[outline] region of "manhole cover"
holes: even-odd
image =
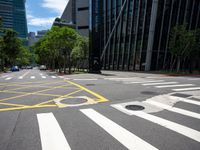
[[[157,95],[159,93],[156,92],[148,91],[145,91],[141,92],[141,94],[150,95]]]
[[[95,84],[86,84],[86,86],[95,86]]]
[[[87,102],[87,99],[79,98],[73,98],[71,99],[66,99],[62,100],[62,103],[67,104],[81,104]]]
[[[139,111],[140,110],[144,110],[145,108],[143,106],[137,105],[127,105],[125,108],[129,110]]]

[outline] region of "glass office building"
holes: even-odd
[[[3,27],[5,28],[9,28],[14,29],[17,33],[18,31],[18,36],[21,38],[26,38],[27,36],[27,24],[26,15],[25,4],[25,0],[0,0],[0,17],[4,18],[3,19]]]
[[[200,27],[200,0],[90,0],[90,7],[91,14],[90,19],[90,69],[94,69],[94,61],[99,60],[107,43],[107,47],[101,61],[102,69],[111,70],[154,70],[169,69],[171,61],[171,56],[168,48],[171,29],[177,25],[185,24],[190,31]],[[121,15],[119,15],[121,11],[119,10],[123,10]]]

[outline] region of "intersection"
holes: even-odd
[[[128,72],[121,72],[103,71],[102,75],[90,74],[78,74],[61,76],[53,72],[45,71],[41,71],[37,69],[25,70],[19,72],[0,74],[0,144],[0,150],[49,150],[54,149],[79,150],[99,150],[110,149],[117,150],[134,149],[155,150],[153,149],[167,150],[171,149],[176,150],[198,150],[200,146],[200,106],[200,77],[179,77],[167,76],[159,74],[152,74]],[[136,110],[127,109],[130,106],[140,106],[141,110]]]

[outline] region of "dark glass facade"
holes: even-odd
[[[0,0],[0,15],[3,19],[3,26],[6,28],[11,28],[18,32],[18,36],[21,38],[26,38],[27,36],[27,24],[26,15],[25,4],[25,0]]]
[[[170,32],[173,27],[177,25],[186,24],[188,29],[193,30],[200,27],[200,0],[91,0],[91,8],[92,14],[91,18],[90,39],[90,68],[92,69],[95,59],[99,60],[108,41],[108,45],[101,61],[102,69],[111,70],[154,70],[169,69],[171,57],[168,47],[169,44]],[[126,2],[121,16],[119,14],[124,2]],[[114,29],[118,16],[120,17]]]

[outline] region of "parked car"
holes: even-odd
[[[11,70],[12,72],[19,71],[19,67],[18,66],[14,66],[10,68],[12,69]]]
[[[26,69],[26,66],[22,66],[21,69]]]
[[[32,66],[28,66],[25,68],[29,69],[33,69],[33,67]]]
[[[41,65],[39,69],[42,70],[46,70],[47,69],[45,65]]]

